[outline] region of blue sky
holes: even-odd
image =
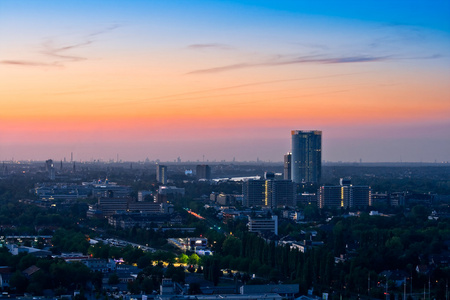
[[[113,1],[20,1],[6,0],[0,2],[0,102],[0,159],[18,158],[47,159],[49,155],[57,160],[78,149],[80,159],[121,157],[131,160],[150,158],[171,160],[179,156],[193,161],[200,158],[249,160],[260,159],[276,161],[290,148],[290,129],[319,129],[324,131],[324,159],[332,161],[450,161],[450,129],[450,1]]]

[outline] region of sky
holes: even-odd
[[[291,147],[290,130],[322,130],[322,159],[326,161],[402,162],[450,162],[450,2],[445,0],[351,1],[234,1],[197,1],[149,0],[81,1],[1,0],[0,5],[0,160],[20,160],[71,159],[84,161],[94,159],[136,161],[144,159],[170,161],[180,157],[182,161],[260,160],[280,162]]]

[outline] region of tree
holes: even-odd
[[[142,282],[141,285],[141,290],[144,291],[145,294],[151,294],[154,289],[153,279],[152,281],[149,277],[145,277]]]
[[[421,205],[417,205],[413,207],[411,211],[413,217],[417,219],[417,220],[424,221],[426,220],[428,215],[428,211],[425,206]]]
[[[182,267],[177,268],[172,265],[169,265],[165,273],[165,276],[172,279],[175,282],[184,283],[185,279],[185,275],[184,268]]]
[[[152,261],[152,255],[149,253],[146,254],[138,259],[137,262],[137,264],[138,268],[143,269],[146,267],[151,265]]]
[[[80,294],[75,295],[73,299],[74,300],[87,300],[87,299],[84,295],[80,293]]]
[[[182,253],[178,258],[178,262],[183,264],[187,264],[189,260],[189,258],[186,254]]]
[[[242,243],[240,239],[236,237],[229,235],[225,240],[222,245],[222,253],[224,253],[226,255],[231,255],[235,257],[239,256],[241,249]]]
[[[20,259],[19,263],[18,268],[22,271],[26,269],[35,264],[36,264],[37,260],[36,256],[35,256],[31,254],[27,254]]]
[[[10,281],[10,285],[11,289],[15,290],[16,292],[21,293],[25,292],[28,284],[28,281],[26,277],[18,270],[11,276]]]
[[[108,284],[115,285],[113,284],[118,284],[120,282],[119,277],[117,274],[118,273],[112,273],[111,275],[110,273],[108,280]]]
[[[201,294],[202,293],[200,288],[200,284],[194,282],[189,284],[189,288],[188,293],[191,295]]]
[[[127,288],[130,293],[134,294],[138,294],[140,291],[141,290],[139,285],[139,281],[136,279],[136,280],[128,282],[127,284]]]
[[[194,265],[198,265],[199,261],[200,261],[200,257],[195,253],[193,253],[189,258],[189,263]]]

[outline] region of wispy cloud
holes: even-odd
[[[310,49],[326,51],[330,49],[330,47],[324,44],[311,43],[307,43],[301,42],[303,43],[294,43],[297,45],[301,46],[301,47]]]
[[[93,41],[89,40],[86,41],[57,47],[53,45],[53,41],[47,41],[43,43],[44,50],[40,52],[50,58],[57,59],[61,63],[66,62],[70,62],[86,60],[87,58],[79,56],[64,54],[71,50],[83,47],[89,45],[93,43]]]
[[[23,66],[38,66],[43,67],[41,66],[49,67],[62,66],[56,63],[48,63],[31,61],[19,60],[2,60],[1,62],[0,60],[0,64],[10,65]]]
[[[230,46],[225,44],[215,43],[202,43],[200,44],[192,44],[187,46],[188,49],[195,49],[199,50],[206,49],[214,49],[227,50],[234,49]]]
[[[352,76],[362,74],[367,72],[356,72],[354,73],[341,73],[328,75],[307,77],[274,80],[253,82],[210,89],[200,90],[189,92],[173,94],[162,96],[129,101],[122,103],[109,104],[106,106],[118,106],[126,104],[126,105],[149,102],[158,103],[178,102],[178,101],[198,99],[205,98],[209,98],[212,96],[217,97],[223,95],[218,93],[230,90],[234,90],[247,87],[281,83],[286,82],[290,82],[322,79],[346,76]],[[241,95],[244,93],[239,93],[237,95]]]
[[[316,64],[335,64],[352,63],[369,62],[373,62],[384,61],[389,59],[389,57],[373,56],[354,56],[332,57],[307,56],[303,57],[298,57],[291,59],[286,59],[270,61],[251,63],[242,63],[223,66],[211,68],[204,69],[200,69],[189,72],[186,74],[197,74],[216,73],[234,70],[241,69],[256,67],[279,66],[286,65],[315,63]]]
[[[82,61],[88,59],[85,57],[79,56],[68,53],[69,52],[90,45],[96,41],[95,37],[99,35],[104,34],[118,28],[118,25],[114,25],[104,29],[87,34],[79,41],[62,45],[53,39],[46,40],[42,44],[43,50],[38,52],[44,55],[41,61],[34,61],[23,59],[12,59],[0,61],[0,64],[23,66],[40,67],[63,67],[65,63],[70,62]]]
[[[254,54],[250,60],[238,61],[232,64],[192,70],[185,74],[211,74],[258,67],[271,67],[287,65],[304,64],[337,64],[360,63],[373,63],[387,61],[409,60],[420,59],[433,59],[440,58],[441,54],[430,54],[424,53],[420,45],[426,42],[427,37],[423,30],[417,27],[400,24],[383,24],[382,26],[374,28],[372,36],[366,41],[366,38],[356,39],[349,44],[331,44],[308,42],[291,42],[294,46],[299,46],[303,49],[296,49],[293,55],[279,55],[270,57],[268,56],[257,58]],[[212,47],[218,44],[196,44],[188,47],[197,48],[203,48]]]

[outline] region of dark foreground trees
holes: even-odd
[[[450,219],[428,220],[424,217],[419,206],[409,214],[386,217],[363,214],[359,217],[345,218],[335,218],[327,225],[316,229],[325,245],[305,249],[304,253],[287,245],[276,244],[272,241],[268,241],[254,234],[246,232],[226,237],[219,252],[212,258],[203,259],[205,278],[217,282],[218,270],[231,269],[252,274],[269,282],[289,282],[298,283],[302,292],[312,287],[318,292],[357,293],[376,295],[383,293],[383,280],[378,274],[385,270],[403,270],[410,274],[406,280],[414,285],[407,290],[420,290],[430,279],[432,295],[440,295],[444,292],[442,283],[450,276],[450,268],[432,262],[430,257],[437,257],[441,254],[450,253],[446,241],[450,241]],[[428,274],[417,273],[416,267],[423,264],[428,266]],[[402,288],[394,285],[390,288],[395,292],[402,292]]]

